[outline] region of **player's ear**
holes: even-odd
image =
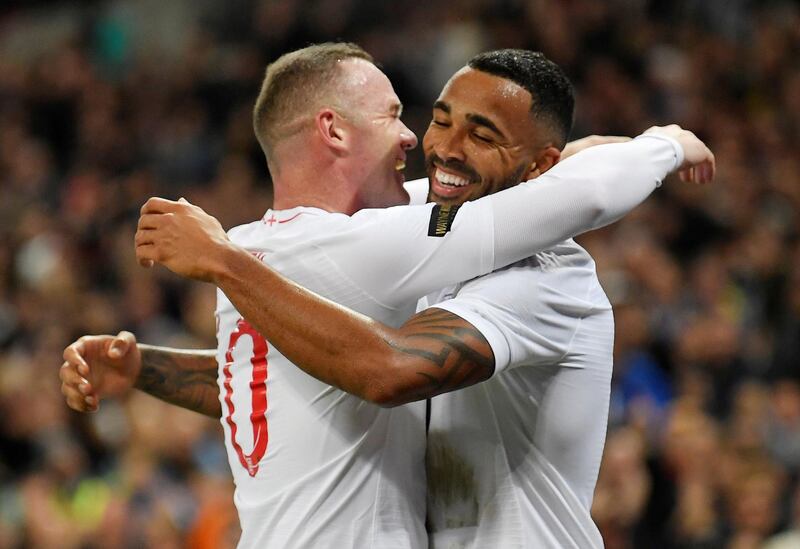
[[[347,150],[349,133],[342,117],[335,110],[328,108],[323,108],[316,115],[315,120],[316,130],[320,136],[322,142],[339,154]]]
[[[549,145],[540,151],[534,162],[530,165],[526,179],[528,180],[533,179],[544,173],[557,164],[561,156],[561,151],[556,147],[552,145]]]

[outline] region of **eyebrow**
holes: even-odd
[[[497,127],[495,123],[485,116],[480,114],[470,113],[466,115],[467,121],[476,125],[485,127],[492,131],[504,139],[506,138],[505,134]],[[449,104],[438,99],[433,105],[433,110],[441,110],[447,114],[451,114],[451,109]]]
[[[483,126],[494,132],[502,138],[506,138],[505,137],[504,133],[488,118],[482,115],[470,113],[466,117],[468,121],[476,125]]]

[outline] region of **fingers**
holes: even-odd
[[[670,137],[678,141],[684,152],[684,160],[679,173],[680,179],[685,182],[700,184],[710,183],[714,178],[716,171],[715,157],[711,151],[693,132],[686,130],[675,124],[661,127],[654,126],[643,132],[659,134]]]
[[[152,268],[156,261],[156,251],[154,239],[154,235],[155,231],[151,230],[138,230],[135,235],[135,251],[138,263],[143,267],[148,268]]]
[[[698,179],[697,183],[704,184],[710,182],[712,178],[711,174],[712,172],[711,163],[707,161],[702,163],[696,167],[696,171],[698,174]]]
[[[716,176],[716,161],[715,156],[711,150],[709,148],[708,152],[710,156],[710,180],[713,180]]]
[[[156,197],[150,199],[143,205],[135,236],[135,241],[137,260],[142,267],[148,268],[152,268],[155,262],[152,258],[140,257],[139,247],[143,246],[150,246],[150,250],[154,241],[155,233],[159,228],[163,226],[166,216],[172,215],[166,211],[172,208],[178,203]]]
[[[132,346],[136,345],[136,340],[132,333],[125,331],[121,331],[114,339],[108,349],[108,356],[113,359],[117,359],[121,358],[129,352]]]
[[[679,171],[679,176],[682,182],[700,184],[706,184],[714,180],[716,169],[712,154],[711,157],[707,160],[685,168]]]
[[[61,382],[61,391],[65,398],[67,405],[72,409],[81,412],[86,412],[97,411],[99,403],[91,385],[87,379],[79,374],[74,363],[66,361],[62,365],[59,374]]]
[[[690,168],[691,172],[691,176],[687,181],[698,184],[705,184],[710,182],[714,179],[715,173],[715,165],[713,159],[713,155],[708,151],[709,158],[696,164]]]
[[[83,357],[85,350],[85,338],[83,337],[64,349],[63,358],[65,362],[72,364],[79,373],[84,376],[89,376],[89,367]]]
[[[155,251],[155,245],[156,237],[161,229],[172,219],[173,213],[155,213],[159,210],[177,207],[178,203],[158,198],[150,198],[141,209],[143,213],[146,209],[152,213],[144,213],[140,217],[134,239],[137,259],[138,263],[143,267],[151,269],[158,260]]]
[[[159,261],[159,254],[153,242],[140,243],[137,241],[135,252],[138,263],[145,268],[150,268]]]
[[[154,247],[151,245],[143,245],[136,248],[137,263],[138,262],[140,266],[147,268],[152,268],[157,261],[153,258],[156,254]]]
[[[139,219],[137,227],[137,230],[153,230],[158,229],[163,225],[165,218],[172,214],[163,214],[149,213],[147,214],[142,214]]]
[[[136,247],[147,245],[153,245],[155,242],[157,234],[157,231],[152,229],[139,229],[135,234],[134,242]]]
[[[179,210],[182,206],[177,202],[158,197],[152,197],[146,201],[140,210],[140,215],[172,213]]]
[[[187,206],[193,206],[189,201],[182,197],[178,201],[174,201],[158,197],[152,197],[147,200],[140,210],[140,215],[143,216],[147,214],[162,214],[178,212]]]

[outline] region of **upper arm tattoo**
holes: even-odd
[[[221,417],[221,407],[218,396],[219,390],[217,383],[217,363],[214,351],[187,351],[146,346],[141,344],[141,369],[136,384],[137,388],[167,402],[216,418]]]
[[[412,393],[412,399],[426,398],[472,385],[487,379],[494,373],[495,364],[492,350],[482,333],[465,320],[443,309],[432,308],[419,313],[410,319],[400,330],[402,338],[389,344],[399,352],[421,359],[415,362],[420,366],[416,373],[421,378]]]

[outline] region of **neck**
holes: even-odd
[[[282,147],[281,154],[282,161],[273,167],[273,209],[282,210],[300,207],[315,207],[326,211],[350,215],[367,206],[363,201],[362,181],[351,172],[351,168],[346,159],[331,152],[330,148],[320,145],[316,140],[306,140],[298,143],[290,142]]]
[[[277,174],[273,180],[274,196],[273,209],[282,210],[300,207],[315,207],[326,211],[351,215],[366,205],[362,203],[357,186],[344,174],[333,165],[318,169],[313,169],[296,164],[293,169]]]
[[[300,207],[312,207],[317,208],[334,213],[342,213],[351,215],[364,207],[362,206],[355,196],[321,196],[318,192],[311,193],[298,191],[294,192],[289,191],[283,192],[279,192],[279,185],[276,184],[274,193],[273,210],[285,210]]]

